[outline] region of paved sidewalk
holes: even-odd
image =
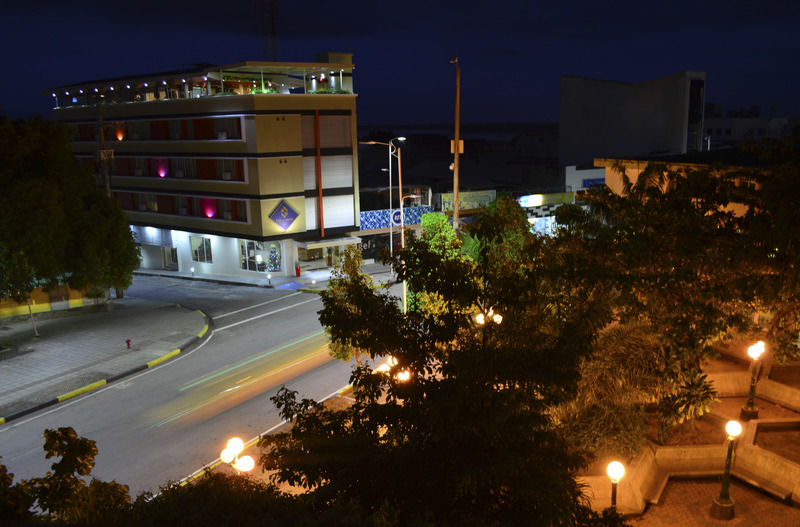
[[[137,299],[114,299],[107,304],[91,305],[76,309],[43,313],[36,316],[40,337],[35,337],[29,317],[18,317],[0,320],[0,423],[11,420],[33,408],[77,394],[71,392],[140,369],[145,369],[148,364],[189,345],[199,339],[198,335],[207,328],[208,321],[202,312],[185,309],[180,306]],[[130,339],[130,350],[127,346],[126,339]]]

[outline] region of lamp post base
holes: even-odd
[[[759,409],[755,406],[749,408],[745,406],[741,408],[739,416],[740,420],[748,421],[754,419],[758,419],[759,413]]]
[[[713,500],[710,512],[712,518],[723,520],[731,519],[735,516],[734,507],[734,503],[732,499],[728,502],[723,502],[719,501],[719,497],[715,497]]]

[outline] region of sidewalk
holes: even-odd
[[[189,310],[176,305],[122,297],[106,304],[92,305],[66,311],[54,311],[37,315],[37,326],[40,336],[35,338],[29,317],[17,317],[0,320],[0,425],[122,377],[153,366],[185,349],[206,334],[209,322],[202,312]],[[128,349],[126,339],[131,341]]]

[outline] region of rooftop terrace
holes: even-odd
[[[56,108],[92,105],[100,98],[106,103],[145,102],[159,100],[188,99],[213,96],[237,95],[300,94],[353,94],[353,64],[321,63],[241,62],[222,66],[206,64],[196,64],[194,68],[81,82],[57,87],[49,91]]]

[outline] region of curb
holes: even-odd
[[[220,465],[224,463],[221,458],[217,458],[175,483],[175,486],[185,486]],[[279,428],[289,423],[287,420],[284,420],[274,426],[245,442],[242,451],[254,445],[263,437],[272,433]],[[320,403],[324,402],[336,396],[342,396],[353,388],[352,384],[348,384],[318,401]]]
[[[189,276],[177,275],[154,272],[142,272],[134,271],[133,274],[143,276],[153,276],[167,278],[172,278],[184,280],[198,281],[210,283],[214,283],[224,285],[247,286],[264,288],[273,289],[277,286],[270,284],[262,284],[245,282],[222,278],[208,278],[201,276]]]
[[[190,349],[201,342],[208,334],[209,328],[213,322],[204,312],[197,310],[203,315],[205,322],[203,329],[197,334],[186,342],[183,346],[161,356],[144,364],[87,385],[60,395],[52,399],[47,401],[16,412],[4,417],[0,417],[0,425],[7,423],[48,407],[52,406],[96,389],[133,374],[156,366]]]

